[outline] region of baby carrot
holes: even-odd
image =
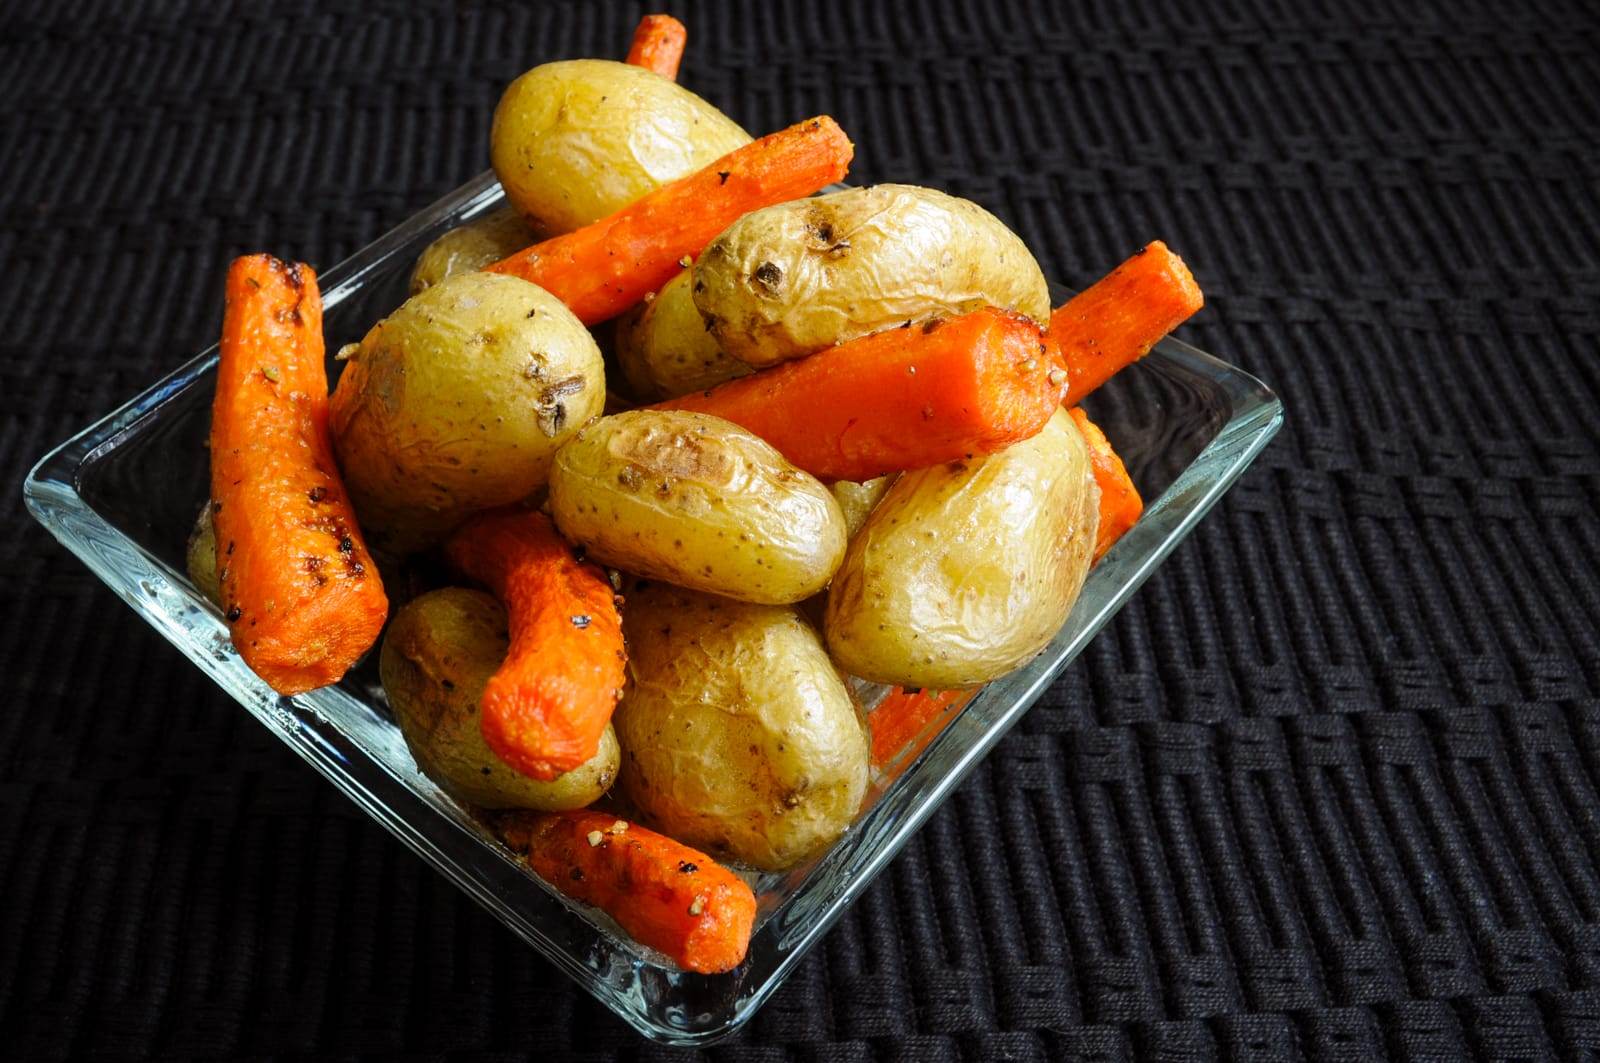
[[[987,306],[971,313],[877,333],[661,404],[654,408],[691,410],[722,417],[762,437],[798,467],[820,478],[863,481],[892,472],[926,467],[1000,449],[1040,432],[1057,404],[1065,378],[1052,344],[1028,318]]]
[[[686,28],[679,20],[667,14],[648,14],[642,17],[635,32],[626,60],[628,64],[648,69],[666,78],[676,80],[686,41]]]
[[[333,457],[327,424],[328,397],[320,295],[313,269],[262,254],[238,258],[230,266],[210,438],[211,485],[221,602],[233,642],[246,664],[278,693],[289,696],[335,682],[376,641],[387,613],[387,600],[376,567],[364,543]]]
[[[1152,241],[1112,271],[1052,313],[1048,331],[1059,344],[1069,376],[1065,404],[1074,405],[1124,367],[1144,356],[1158,341],[1202,307],[1203,295],[1182,260],[1160,241]]]
[[[704,854],[663,835],[601,812],[583,810],[539,815],[519,814],[503,819],[500,833],[512,849],[524,852],[532,870],[561,892],[604,911],[640,943],[664,953],[685,970],[717,974],[735,968],[746,956],[757,904],[749,885]]]
[[[519,772],[547,781],[593,758],[624,683],[625,659],[620,617],[614,591],[602,568],[579,560],[547,516],[533,511],[499,511],[478,516],[459,529],[446,544],[447,557],[463,574],[487,586],[507,608],[510,643],[504,663],[488,681],[480,701],[480,729],[491,750]]]
[[[682,269],[682,259],[695,255],[739,216],[759,208],[805,196],[845,176],[854,148],[833,119],[822,115],[744,145],[695,173],[657,188],[623,209],[588,226],[533,245],[487,268],[529,279],[557,296],[586,324],[595,324],[620,314],[662,286]]]
[[[1082,433],[1089,452],[1092,473],[1100,491],[1098,535],[1093,560],[1099,560],[1121,536],[1137,522],[1142,511],[1142,501],[1121,459],[1115,452],[1102,431],[1088,419],[1081,408],[1074,407],[1068,411]]]

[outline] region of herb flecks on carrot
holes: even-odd
[[[893,760],[925,732],[931,722],[945,710],[972,692],[961,690],[934,691],[896,687],[871,711],[868,717],[871,740],[871,761],[874,768],[881,768]]]
[[[675,80],[679,69],[686,42],[687,32],[683,24],[674,17],[664,14],[647,14],[641,18],[632,40],[626,60],[628,64],[648,69],[668,79]]]
[[[486,685],[480,703],[480,728],[491,750],[517,771],[547,781],[590,760],[596,753],[624,683],[625,654],[616,595],[602,568],[579,560],[547,516],[533,511],[501,511],[478,516],[455,533],[446,545],[446,556],[463,574],[487,586],[506,606],[510,643],[505,661]]]
[[[560,892],[605,911],[639,942],[664,953],[682,968],[699,973],[720,973],[736,968],[746,955],[756,912],[755,895],[746,883],[705,854],[658,833],[600,812],[581,811],[540,815],[514,814],[500,821],[500,834],[514,851],[524,852],[531,869]]]
[[[1100,428],[1091,422],[1080,407],[1068,411],[1084,438],[1090,457],[1092,474],[1100,491],[1098,535],[1093,558],[1096,562],[1136,523],[1142,513],[1143,503],[1122,460],[1116,453]]]
[[[822,115],[744,145],[695,173],[662,186],[619,211],[588,226],[529,247],[487,268],[533,281],[557,296],[586,324],[595,324],[620,314],[660,288],[681,270],[684,257],[698,255],[713,238],[740,216],[761,207],[800,198],[844,177],[853,154],[852,144],[832,119]]]
[[[1053,345],[1028,318],[990,307],[963,315],[875,333],[701,392],[664,402],[655,408],[692,410],[725,418],[764,438],[796,466],[820,478],[864,481],[892,472],[927,467],[1001,449],[1040,432],[1058,403],[1063,377]]]
[[[1065,404],[1074,406],[1118,371],[1145,355],[1161,339],[1203,306],[1203,296],[1184,262],[1160,241],[1152,242],[1052,313],[1048,331],[1059,345],[1069,377]]]
[[[321,300],[313,269],[262,254],[235,259],[226,278],[226,302],[210,438],[211,482],[221,603],[234,644],[246,664],[279,694],[293,695],[336,682],[377,639],[387,614],[387,601],[376,566],[367,550],[333,458],[328,429],[328,387],[324,362]]]

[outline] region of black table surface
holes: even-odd
[[[682,80],[754,131],[832,112],[859,146],[851,179],[935,184],[985,203],[1021,231],[1050,275],[1081,286],[1154,236],[1188,258],[1209,302],[1180,335],[1255,372],[1284,396],[1289,424],[1264,457],[852,910],[743,1034],[705,1054],[724,1060],[1159,1058],[1584,1058],[1600,1049],[1600,346],[1600,24],[1593,3],[1446,1],[766,2],[673,2],[691,34]],[[486,166],[489,113],[507,80],[546,58],[622,54],[638,4],[92,2],[49,0],[0,6],[0,455],[10,492],[0,545],[8,602],[0,622],[0,1056],[170,1058],[469,1053],[604,1060],[677,1057],[638,1038],[283,749],[25,516],[16,487],[34,458],[214,339],[226,260],[249,249],[330,265]]]

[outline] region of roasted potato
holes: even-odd
[[[410,294],[415,295],[453,275],[482,269],[536,242],[538,238],[533,229],[514,207],[507,206],[449,231],[430,243],[418,258],[410,280]]]
[[[486,682],[504,660],[508,645],[506,613],[489,593],[461,588],[447,588],[424,594],[394,614],[380,652],[380,676],[392,711],[421,771],[462,800],[486,808],[574,809],[591,804],[608,790],[618,771],[620,750],[613,728],[607,727],[596,755],[579,767],[545,783],[518,773],[489,750],[481,732],[477,708]]]
[[[751,372],[750,367],[723,352],[707,330],[690,292],[692,271],[685,271],[669,282],[654,297],[617,319],[615,354],[633,395],[643,401],[673,398],[709,387]]]
[[[858,809],[867,784],[868,748],[860,713],[813,629],[792,608],[739,603],[652,582],[633,591],[623,616],[630,654],[630,683],[613,719],[624,750],[622,777],[625,793],[659,828],[685,843],[715,850],[766,871],[787,868],[822,850],[848,826]]]
[[[886,475],[865,482],[849,481],[836,481],[830,485],[830,490],[840,507],[845,518],[848,536],[853,538],[879,503],[894,480],[894,475]]]
[[[186,570],[196,590],[212,603],[221,605],[220,583],[218,571],[215,529],[212,517],[213,503],[208,500],[199,513],[186,545]]]
[[[745,601],[778,604],[797,602],[827,585],[843,554],[847,536],[843,515],[827,487],[791,465],[765,441],[731,423],[708,415],[678,411],[634,410],[606,417],[582,430],[558,452],[550,479],[549,511],[563,535],[586,548],[590,558],[629,572]]]
[[[671,81],[641,68],[607,60],[580,59],[541,64],[508,85],[495,110],[490,137],[491,161],[510,202],[545,236],[578,229],[618,210],[656,188],[698,170],[751,140],[747,133],[705,100]]]
[[[1039,435],[995,454],[904,474],[894,483],[853,541],[829,591],[824,624],[829,651],[845,671],[875,682],[941,689],[977,685],[1009,672],[1040,652],[1064,623],[1089,568],[1097,531],[1098,497],[1085,444],[1065,410],[1058,410]]]
[[[1040,268],[1020,238],[981,206],[931,189],[893,184],[859,188],[785,203],[748,213],[713,240],[693,267],[693,300],[722,351],[758,368],[809,354],[840,342],[929,317],[966,312],[987,304],[1018,311],[1044,323],[1050,312],[1048,287]]]
[[[606,393],[602,357],[590,333],[560,301],[529,281],[497,274],[464,272],[417,294],[370,331],[349,357],[332,397],[330,420],[338,461],[370,542],[380,549],[397,555],[431,544],[471,512],[524,499],[545,483],[555,450],[602,409]]]

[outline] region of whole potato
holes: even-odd
[[[552,517],[565,537],[584,546],[592,559],[640,575],[745,601],[778,604],[797,602],[825,586],[840,562],[847,538],[843,515],[827,487],[793,466],[765,441],[729,422],[705,414],[644,409],[608,416],[585,428],[558,452],[551,474],[549,504]]]
[[[475,271],[491,265],[536,242],[539,237],[514,207],[507,206],[446,232],[427,246],[419,257],[410,279],[410,294],[414,295],[456,274]]]
[[[491,162],[510,201],[542,233],[554,235],[582,227],[619,210],[650,191],[696,171],[751,140],[747,133],[705,100],[673,82],[640,67],[596,58],[547,63],[522,74],[506,88],[495,110],[490,136]]]
[[[861,482],[853,481],[836,481],[830,485],[830,490],[840,507],[845,518],[848,536],[853,538],[865,524],[867,519],[886,493],[895,479],[892,474]]]
[[[339,465],[370,541],[386,552],[401,554],[431,544],[471,512],[522,500],[544,484],[556,449],[602,409],[606,392],[602,357],[590,333],[560,301],[529,281],[497,274],[461,273],[414,296],[369,332],[347,362],[331,400],[330,421]]]
[[[393,713],[421,771],[462,800],[486,808],[572,809],[587,806],[605,793],[616,776],[621,752],[613,729],[607,726],[596,755],[583,765],[545,783],[516,772],[493,753],[483,739],[477,710],[485,683],[502,663],[509,645],[505,610],[488,593],[461,588],[445,588],[422,595],[398,611],[391,621],[380,652],[380,676]]]
[[[657,826],[685,843],[717,850],[763,870],[781,870],[824,849],[851,823],[867,785],[868,754],[865,730],[857,708],[815,632],[792,608],[739,603],[651,582],[629,596],[624,621],[629,648],[630,683],[613,719],[625,751],[621,777],[627,795]]]
[[[213,503],[208,499],[199,513],[186,544],[186,570],[196,590],[212,603],[220,605],[221,597],[217,560],[217,548],[215,530],[212,517]]]
[[[692,271],[685,271],[666,284],[654,297],[617,319],[615,356],[635,396],[646,401],[666,399],[709,388],[727,380],[750,373],[750,367],[723,352],[708,331],[691,295]]]
[[[1050,305],[1046,280],[1025,244],[992,214],[972,202],[926,188],[891,184],[860,188],[780,204],[746,214],[711,242],[694,266],[693,298],[713,336],[725,352],[757,368],[806,355],[834,344],[931,316],[963,313],[987,305],[1016,310],[1040,322],[1048,320]]]
[[[992,455],[904,474],[895,482],[853,541],[829,591],[825,620],[828,647],[841,668],[866,680],[905,686],[946,689],[980,684],[1009,672],[1042,651],[1064,623],[1090,566],[1098,520],[1098,497],[1085,444],[1065,410],[1058,410],[1039,435]]]

